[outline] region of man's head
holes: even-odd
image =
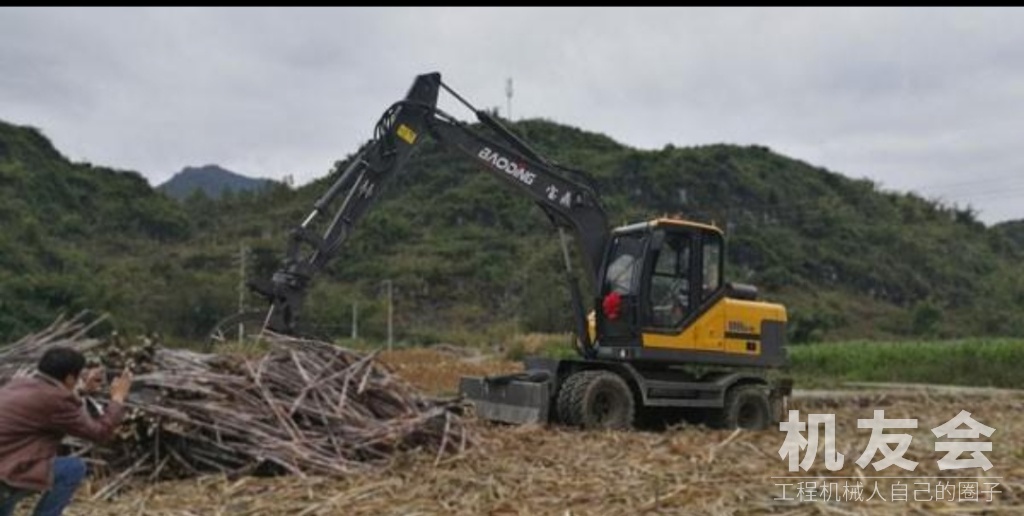
[[[73,390],[86,363],[84,355],[80,351],[65,347],[55,347],[46,351],[41,358],[38,365],[39,371],[63,383],[69,390]]]

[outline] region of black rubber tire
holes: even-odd
[[[725,405],[721,410],[714,411],[709,420],[710,426],[723,429],[733,429],[740,428],[748,430],[765,430],[771,425],[772,419],[771,405],[767,387],[760,385],[747,385],[733,386],[726,394]]]
[[[265,310],[255,311],[239,312],[218,322],[208,335],[203,347],[203,352],[210,353],[219,347],[238,340],[237,332],[240,326],[243,331],[243,339],[250,339],[255,335],[259,335],[265,322],[267,312]]]
[[[624,430],[632,427],[635,413],[635,401],[631,390],[623,378],[613,372],[601,370],[580,371],[570,376],[562,385],[558,394],[556,410],[560,421],[564,424],[587,429],[603,429]]]

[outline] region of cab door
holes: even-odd
[[[596,327],[600,346],[605,347],[641,346],[641,281],[644,271],[645,256],[649,245],[649,231],[638,231],[614,236],[610,245],[604,269],[603,281],[600,287],[600,296],[596,301]]]
[[[644,347],[685,351],[721,351],[723,347],[724,310],[716,306],[724,293],[721,281],[722,255],[722,239],[719,233],[698,227],[664,225],[652,237],[649,249],[647,268],[641,282],[641,311],[642,339]]]
[[[644,274],[642,289],[642,326],[648,331],[678,333],[699,302],[695,285],[700,285],[699,269],[696,262],[699,240],[693,232],[682,228],[658,228],[652,237],[648,255],[648,263]]]

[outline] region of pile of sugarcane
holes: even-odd
[[[103,320],[98,318],[91,324],[83,324],[82,319],[86,316],[83,314],[71,320],[67,320],[63,317],[58,318],[50,327],[38,333],[28,335],[15,342],[0,347],[0,384],[6,383],[11,377],[33,373],[39,359],[47,349],[56,346],[72,347],[86,353],[93,348],[101,344],[100,340],[86,337],[88,331]]]
[[[75,441],[74,451],[95,461],[114,480],[106,485],[112,491],[129,478],[145,476],[151,479],[179,478],[209,472],[221,472],[231,475],[253,473],[310,475],[342,475],[363,470],[388,461],[398,451],[424,447],[439,457],[465,448],[468,438],[454,401],[428,400],[376,361],[374,353],[364,355],[323,342],[270,335],[268,352],[247,359],[161,347],[154,337],[135,340],[114,336],[103,341],[85,338],[81,324],[59,321],[48,329],[0,350],[0,381],[34,364],[45,349],[56,344],[75,347],[102,363],[111,378],[128,366],[137,374],[128,401],[128,415],[115,440],[98,446]]]

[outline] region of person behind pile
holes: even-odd
[[[95,392],[102,384],[102,369],[88,369],[83,377],[86,361],[82,352],[66,347],[53,347],[43,354],[33,375],[12,380],[0,388],[0,516],[11,516],[20,500],[35,492],[43,492],[33,514],[37,516],[60,516],[86,475],[86,463],[79,457],[57,456],[62,440],[68,435],[97,442],[106,441],[112,437],[124,414],[124,403],[132,384],[132,373],[126,370],[110,384],[110,402],[100,416],[92,417],[75,391],[81,381],[83,392]]]

